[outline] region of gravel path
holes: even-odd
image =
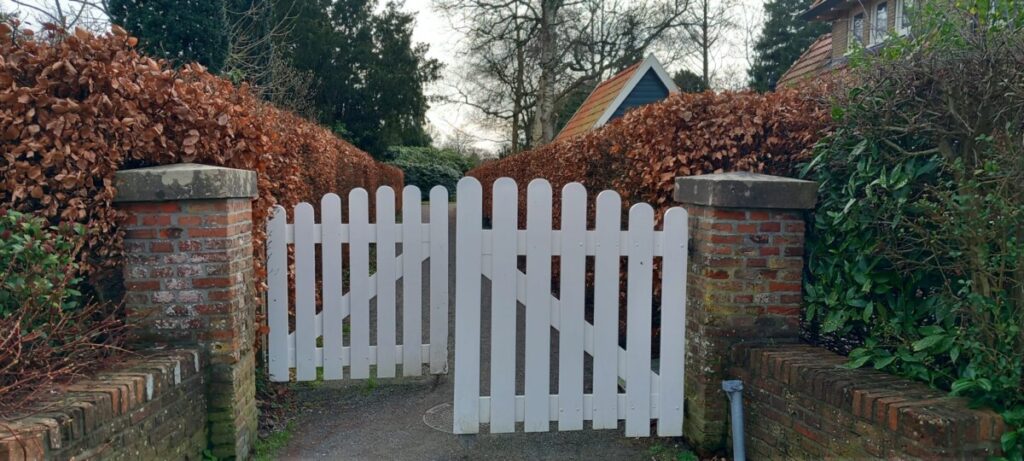
[[[373,384],[363,381],[348,381],[296,386],[300,406],[308,409],[296,421],[293,438],[281,453],[281,459],[294,460],[319,459],[356,460],[591,460],[649,460],[650,440],[626,439],[621,430],[588,430],[567,432],[461,435],[451,435],[451,404],[453,397],[453,378],[448,375],[376,380]],[[484,283],[483,291],[482,377],[488,373],[490,283]],[[450,236],[450,329],[454,336],[454,235]],[[454,337],[449,339],[449,367],[454,368]],[[524,337],[516,341],[520,347],[518,365],[521,376]],[[450,230],[454,233],[454,204],[449,212]],[[482,380],[482,392],[487,393],[487,380]],[[552,344],[557,344],[557,334],[552,334]],[[521,304],[518,319],[525,317]],[[552,357],[552,365],[557,366],[557,357]],[[429,277],[429,270],[424,270],[424,277]],[[430,215],[424,206],[424,217]],[[557,383],[552,379],[552,391]]]

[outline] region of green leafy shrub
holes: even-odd
[[[471,159],[451,150],[428,147],[417,147],[399,146],[390,148],[389,155],[394,158],[389,163],[401,169],[405,176],[405,184],[420,187],[422,199],[427,199],[431,188],[438,185],[447,188],[450,197],[454,196],[456,183],[468,170],[474,166]]]
[[[1011,428],[1002,439],[1005,456],[1020,460],[1024,451],[1024,238],[1024,31],[1008,9],[987,3],[960,9],[944,2],[925,3],[911,39],[900,39],[875,55],[862,53],[853,57],[850,89],[835,104],[836,131],[820,145],[805,173],[821,183],[820,201],[808,239],[807,319],[809,336],[850,355],[852,367],[869,366],[917,379],[1000,411]]]
[[[82,226],[49,227],[45,219],[13,211],[0,214],[0,415],[20,408],[42,392],[47,384],[69,378],[96,366],[97,361],[114,351],[122,338],[123,325],[118,311],[104,305],[85,302],[77,289],[79,268],[75,261],[85,237]]]
[[[58,228],[50,228],[44,219],[12,211],[0,215],[0,265],[4,273],[0,277],[0,317],[8,317],[23,305],[30,303],[44,304],[57,303],[65,307],[75,306],[80,294],[72,288],[57,289],[65,286],[77,284],[79,280],[71,275],[78,272],[72,256],[79,249],[73,240],[81,235],[84,229],[80,226]]]

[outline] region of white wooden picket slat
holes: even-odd
[[[501,178],[493,183],[492,240],[494,251],[491,273],[492,294],[491,313],[491,347],[490,398],[491,433],[513,432],[515,428],[516,331],[516,317],[515,276],[516,266],[515,233],[517,229],[518,194],[516,183],[510,178]]]
[[[421,273],[423,253],[421,243],[422,221],[421,192],[417,186],[407,186],[403,189],[402,228],[402,254],[404,258],[402,267],[403,281],[403,300],[402,315],[403,323],[402,344],[410,347],[404,348],[402,358],[403,376],[419,376],[422,371],[422,359],[419,348],[413,346],[422,344],[422,282]]]
[[[449,271],[449,204],[449,193],[444,187],[436,186],[430,190],[429,230],[423,234],[429,236],[430,304],[430,316],[429,321],[430,335],[429,342],[435,346],[430,349],[430,373],[435,374],[448,373],[448,355]]]
[[[354,189],[349,193],[350,267],[350,295],[349,299],[350,309],[350,340],[351,352],[350,377],[354,379],[364,379],[369,377],[371,357],[370,352],[370,326],[369,295],[367,287],[369,283],[369,205],[367,192],[362,189]]]
[[[619,235],[621,223],[621,199],[615,191],[602,191],[597,198],[594,296],[594,315],[593,386],[593,429],[616,429],[618,424],[618,411],[614,398],[618,391],[618,378],[620,370],[617,369],[618,340],[620,244]]]
[[[298,239],[295,249],[295,260],[296,316],[295,325],[297,336],[297,356],[296,377],[300,380],[311,380],[316,378],[316,364],[314,363],[313,350],[316,346],[315,324],[316,292],[315,246],[311,238],[314,219],[314,208],[308,203],[303,202],[297,205],[294,210],[296,235]]]
[[[526,432],[549,431],[549,427],[550,345],[551,251],[552,191],[549,183],[541,178],[529,182],[527,196],[527,214],[526,263],[527,267],[525,337],[530,339],[525,343],[525,411],[524,428]]]
[[[583,429],[583,422],[584,320],[584,307],[585,299],[584,286],[586,255],[585,241],[586,231],[586,191],[580,183],[569,183],[562,188],[562,199],[560,277],[559,348],[559,412],[558,429],[562,431]]]
[[[653,269],[652,271],[653,210],[649,205],[641,203],[632,206],[629,211],[629,247],[627,285],[627,378],[626,386],[627,402],[626,435],[631,437],[648,436],[650,431],[651,345],[651,326],[652,322],[651,307]]]
[[[376,196],[377,242],[376,246],[377,290],[376,308],[377,318],[377,378],[390,378],[395,376],[396,358],[394,354],[396,342],[396,281],[395,254],[396,250],[395,235],[395,194],[392,188],[385,186],[377,189]]]
[[[342,222],[342,206],[340,197],[330,192],[321,199],[321,216],[322,226],[325,230],[321,247],[322,307],[320,327],[318,332],[322,333],[323,348],[325,352],[323,362],[323,380],[343,379],[343,366],[341,358],[341,352],[343,345],[343,303],[347,301],[342,292],[343,282],[343,256],[339,229]],[[328,328],[322,328],[325,323]]]
[[[286,238],[287,218],[286,210],[280,206],[275,206],[267,227],[267,252],[268,304],[267,308],[268,328],[268,352],[270,380],[276,382],[287,382],[290,378],[290,358],[288,346],[289,324],[288,314],[289,302],[288,271],[288,250]]]
[[[453,409],[454,415],[453,432],[457,434],[470,434],[479,432],[480,381],[479,374],[480,369],[481,251],[482,199],[480,182],[468,177],[460,180],[457,185],[457,197],[456,220],[458,244],[456,248],[456,288],[455,361],[457,372],[454,379],[455,392]]]
[[[658,422],[658,436],[682,436],[683,418],[683,404],[685,349],[687,245],[688,239],[688,214],[684,208],[673,208],[665,212],[663,230],[665,234],[665,255],[662,260],[661,334],[659,371],[660,385],[659,394],[661,411]]]

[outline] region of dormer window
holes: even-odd
[[[888,13],[887,2],[880,2],[875,7],[872,19],[872,25],[870,33],[870,40],[869,42],[871,46],[878,45],[884,41],[888,34]]]
[[[852,49],[852,44],[863,44],[865,20],[865,14],[861,12],[853,15],[850,21],[849,41],[850,49]]]

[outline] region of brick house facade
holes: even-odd
[[[843,67],[850,51],[859,46],[871,49],[879,47],[893,34],[903,35],[909,33],[915,0],[880,0],[860,1],[838,0],[816,0],[808,10],[800,16],[805,20],[832,23],[831,31],[818,38],[779,79],[778,87],[793,86],[827,71]]]

